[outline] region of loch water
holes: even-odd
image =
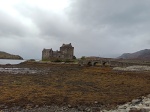
[[[6,59],[0,59],[0,65],[11,64],[18,64],[25,61],[27,60],[18,60]]]

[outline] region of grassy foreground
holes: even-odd
[[[13,74],[0,72],[0,105],[4,104],[9,106],[13,106],[15,105],[20,106],[24,106],[28,104],[39,105],[50,105],[54,104],[59,105],[67,105],[69,104],[74,106],[79,105],[94,105],[95,100],[99,104],[104,105],[108,105],[114,106],[118,104],[122,104],[140,96],[150,94],[150,72],[125,72],[113,71],[112,68],[106,67],[80,67],[77,65],[46,64],[31,64],[29,65],[17,65],[17,67],[26,67],[43,71],[42,73],[30,74]]]

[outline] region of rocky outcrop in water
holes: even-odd
[[[23,58],[21,56],[17,55],[10,54],[2,51],[0,51],[0,59],[12,59],[23,60]]]

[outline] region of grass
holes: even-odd
[[[33,63],[28,65],[19,65],[16,67],[28,67],[34,69],[46,70],[51,69],[47,73],[37,74],[18,74],[16,75],[8,73],[0,73],[0,104],[4,104],[10,106],[18,105],[20,106],[24,106],[28,104],[39,105],[50,105],[54,104],[59,105],[65,105],[70,104],[74,106],[79,105],[93,105],[96,100],[100,105],[105,105],[109,104],[114,106],[118,104],[122,104],[140,96],[150,94],[150,73],[146,72],[124,72],[112,71],[112,69],[108,67],[80,67],[76,65],[62,64],[37,64]]]

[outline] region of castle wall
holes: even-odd
[[[60,51],[54,51],[51,49],[43,49],[42,54],[42,60],[46,60],[61,59],[73,59],[74,53],[74,47],[72,47],[71,43],[69,44],[64,44],[60,47]]]
[[[67,59],[73,59],[74,53],[74,47],[60,47],[60,51],[62,52],[64,58]]]
[[[49,57],[49,52],[45,50],[43,50],[42,53],[42,59],[48,59]]]

